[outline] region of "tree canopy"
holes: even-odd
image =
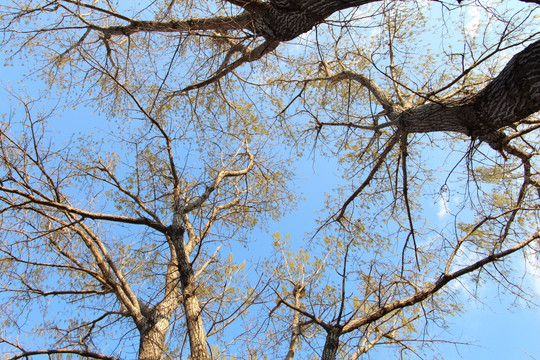
[[[524,279],[537,273],[540,250],[540,185],[539,164],[540,58],[539,1],[222,0],[218,1],[166,0],[132,2],[64,0],[7,1],[0,6],[0,27],[5,69],[25,65],[18,84],[5,82],[0,137],[0,350],[8,360],[41,355],[101,359],[359,359],[393,351],[402,358],[432,358],[439,342],[459,342],[443,335],[449,317],[464,311],[465,292],[472,296],[487,283],[497,283],[502,294],[534,306],[537,295]],[[303,181],[309,166],[321,169],[324,179],[309,189]],[[295,218],[298,234],[283,234],[279,227],[283,218]],[[324,199],[314,208],[301,207],[306,198]],[[433,202],[441,207],[435,215]]]

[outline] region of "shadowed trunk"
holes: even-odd
[[[339,347],[339,338],[341,334],[341,327],[334,326],[328,330],[328,334],[327,335],[326,340],[321,358],[321,360],[335,360],[336,358],[337,351]]]
[[[270,40],[286,41],[291,40],[308,31],[338,11],[382,1],[380,0],[270,0],[266,3],[257,1],[235,0],[229,0],[229,2],[242,6],[252,15],[253,23],[246,27]],[[524,2],[535,3],[540,3],[540,0],[520,0]]]
[[[191,352],[190,359],[195,360],[207,360],[211,358],[207,348],[206,333],[203,326],[201,315],[201,308],[196,293],[195,275],[186,250],[184,242],[184,229],[181,224],[181,212],[176,209],[173,219],[173,223],[170,228],[171,239],[175,249],[178,262],[179,279],[180,279],[185,316]]]
[[[473,96],[458,100],[445,101],[441,103],[430,103],[415,108],[407,109],[395,116],[401,129],[409,133],[423,133],[439,131],[446,131],[457,132],[486,141],[493,147],[497,149],[503,145],[496,143],[501,140],[496,131],[513,124],[540,110],[540,41],[536,41],[511,59],[497,77],[482,90]]]
[[[318,24],[322,22],[334,13],[349,8],[359,6],[374,2],[381,0],[270,0],[270,6],[257,9],[255,14],[253,14],[253,27],[252,31],[265,37],[270,40],[286,41],[291,40],[308,31]]]

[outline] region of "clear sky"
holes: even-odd
[[[530,360],[534,359],[540,360],[540,309],[532,305],[528,305],[516,299],[511,295],[498,296],[498,284],[488,283],[479,287],[477,295],[478,299],[474,299],[470,296],[463,295],[463,315],[449,318],[448,333],[441,335],[446,340],[472,344],[470,345],[440,345],[441,352],[444,360]],[[306,179],[302,186],[304,193],[311,194],[305,201],[301,202],[298,210],[270,228],[283,234],[290,233],[293,239],[298,238],[303,238],[303,228],[298,227],[299,220],[310,229],[309,222],[314,223],[315,218],[320,216],[319,212],[313,210],[320,209],[324,195],[316,190],[328,183],[330,178],[339,183],[339,178],[334,179],[334,175],[338,173],[335,164],[319,160],[314,168],[308,158],[298,168]],[[440,202],[425,202],[425,209],[440,218],[441,225],[451,218],[441,208]],[[522,283],[527,284],[538,291],[535,296],[540,304],[540,277],[526,276]],[[373,357],[373,359],[393,359],[393,353],[387,357],[383,354]],[[442,161],[448,155],[442,152],[440,157],[433,157]],[[301,220],[298,214],[303,214]],[[516,261],[518,265],[524,263]]]
[[[479,292],[481,303],[464,295],[463,304],[465,310],[462,316],[451,319],[448,340],[471,342],[476,345],[455,347],[451,345],[442,345],[444,360],[460,359],[519,360],[540,359],[540,313],[537,307],[530,307],[514,299],[511,295],[506,297],[498,297],[498,285],[489,283],[481,288]],[[271,233],[276,232],[292,235],[293,239],[305,239],[305,231],[312,231],[316,226],[315,219],[321,216],[325,194],[321,189],[331,189],[327,184],[340,182],[337,164],[318,156],[315,162],[309,157],[299,159],[297,164],[298,178],[302,180],[298,184],[306,199],[299,202],[299,208],[278,222],[269,224],[268,232],[258,232],[253,236],[269,245],[271,242]],[[71,132],[78,132],[100,120],[94,116],[89,122],[90,112],[78,110],[76,118],[67,113],[62,119],[62,136],[67,136]],[[433,198],[433,201],[422,204],[426,210],[433,212],[433,221],[440,221],[442,227],[450,219],[440,199]],[[24,67],[16,66],[12,68],[2,68],[2,85],[7,88],[22,78],[26,71]],[[523,281],[540,292],[539,278],[526,277]],[[2,94],[0,98],[0,113],[8,112],[11,105]],[[38,83],[25,84],[29,93],[35,93],[38,88],[45,89],[45,85]],[[476,32],[474,22],[479,14],[472,9],[470,15],[470,30]],[[522,261],[515,261],[516,266],[524,265]],[[434,161],[442,160],[434,154]],[[451,198],[447,206],[452,209]],[[441,158],[447,155],[441,153]],[[381,355],[381,360],[386,355]]]

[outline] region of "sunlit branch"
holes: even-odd
[[[139,301],[135,295],[131,290],[124,277],[106,250],[104,245],[101,241],[85,224],[81,222],[76,227],[72,227],[73,231],[77,233],[86,246],[90,251],[95,260],[98,267],[102,273],[103,279],[95,277],[105,285],[111,287],[114,291],[121,303],[125,305],[136,322],[140,322],[142,318],[139,305]],[[110,274],[111,270],[118,280],[119,284],[110,279]],[[68,219],[72,218],[72,213],[64,213]]]
[[[520,159],[522,163],[524,174],[524,181],[520,193],[519,198],[521,202],[521,200],[525,194],[526,186],[531,185],[535,187],[540,195],[540,182],[536,180],[532,177],[531,169],[532,167],[531,163],[531,159],[534,154],[530,154],[519,148],[510,144],[508,139],[502,146],[502,149],[508,153]]]
[[[203,203],[207,201],[211,194],[218,188],[220,184],[225,178],[230,177],[236,177],[245,175],[253,168],[254,164],[254,156],[249,150],[249,149],[246,143],[246,154],[248,155],[249,161],[248,165],[244,168],[239,170],[233,170],[223,169],[219,171],[211,184],[207,186],[203,194],[190,200],[184,207],[183,210],[184,213],[188,213],[200,207]],[[231,160],[231,164],[234,159],[234,156]]]
[[[353,128],[361,130],[376,131],[392,126],[399,125],[399,121],[392,121],[384,123],[377,125],[361,125],[356,123],[350,122],[330,122],[316,121],[316,127],[328,126],[341,127],[346,127]]]
[[[540,129],[540,123],[537,123],[519,131],[514,132],[508,135],[507,136],[507,140],[510,141],[517,138],[532,132],[536,130]]]
[[[510,209],[499,214],[492,216],[487,216],[480,220],[459,239],[452,253],[447,260],[445,269],[445,273],[449,272],[452,265],[454,259],[464,242],[469,238],[481,227],[488,221],[495,220],[499,218],[507,215],[517,210],[518,209]]]
[[[219,251],[222,246],[222,244],[220,244],[216,249],[214,252],[214,254],[202,265],[194,275],[195,280],[196,279],[205,271],[208,266],[209,265],[217,260],[217,255]]]
[[[300,314],[294,310],[293,315],[293,320],[291,326],[291,334],[289,342],[288,350],[286,355],[285,360],[292,360],[297,350],[298,345],[300,338],[302,329],[302,325],[300,322]],[[304,287],[299,287],[295,286],[293,293],[294,298],[296,307],[300,308],[304,307],[301,299],[305,290]]]
[[[22,197],[26,201],[28,201],[34,204],[41,205],[60,210],[76,215],[95,220],[101,220],[121,223],[141,225],[145,225],[161,232],[165,232],[166,228],[163,224],[158,223],[150,219],[144,217],[136,218],[119,215],[108,214],[104,213],[97,213],[81,209],[59,202],[47,199],[40,198],[17,189],[0,186],[1,191]],[[19,204],[13,204],[14,207],[27,205],[29,203],[23,202]]]
[[[328,79],[333,82],[337,82],[343,80],[352,80],[357,82],[369,90],[386,112],[388,114],[392,114],[394,105],[392,102],[387,96],[385,92],[371,79],[361,74],[359,74],[349,71],[345,71],[333,76]]]
[[[331,329],[332,325],[326,323],[321,319],[314,315],[299,307],[294,304],[291,303],[282,297],[278,295],[279,297],[279,301],[291,309],[295,311],[312,320],[312,321],[320,326],[326,330]]]
[[[120,19],[120,20],[129,22],[133,21],[133,19],[113,11],[102,8],[95,5],[96,1],[92,4],[85,3],[81,1],[71,0],[60,0],[63,2],[71,4],[76,5],[76,7],[81,7],[94,11],[101,13]],[[65,6],[62,5],[62,7],[69,11],[70,9]],[[78,16],[82,16],[81,14],[77,14]]]
[[[12,253],[7,251],[4,249],[0,249],[0,251],[13,261],[18,263],[35,266],[50,268],[54,268],[66,270],[77,271],[83,272],[99,280],[101,278],[99,274],[83,267],[78,263],[74,266],[66,264],[59,264],[43,262],[33,261],[27,260],[20,257]]]
[[[165,22],[161,21],[152,21],[130,20],[128,25],[120,25],[105,27],[92,24],[87,24],[88,28],[99,31],[110,36],[129,36],[138,32],[155,33],[185,33],[200,30],[210,30],[223,31],[243,29],[248,27],[252,21],[251,16],[247,13],[243,13],[235,16],[218,16],[207,18],[195,18],[184,20],[174,20]]]
[[[34,287],[27,282],[24,278],[19,279],[26,288],[27,289],[5,289],[6,291],[17,292],[29,293],[34,294],[41,296],[48,297],[68,295],[80,295],[84,296],[93,295],[101,295],[110,293],[110,291],[104,290],[98,290],[94,289],[90,290],[51,290],[47,291]]]
[[[397,27],[392,25],[394,21],[387,22],[388,40],[389,67],[390,72],[394,91],[399,101],[399,104],[404,107],[408,107],[408,100],[405,100],[404,96],[403,96],[399,82],[399,78],[394,59],[395,59],[394,52],[394,39],[398,30],[397,31]]]
[[[348,360],[356,360],[362,355],[366,353],[378,343],[379,343],[382,338],[386,335],[386,333],[378,329],[376,330],[378,330],[377,334],[373,339],[369,341],[365,338],[362,345],[358,347],[358,349],[350,356]],[[394,329],[390,330],[393,331]]]
[[[224,210],[231,208],[235,206],[239,203],[239,197],[237,196],[232,200],[228,203],[214,206],[199,235],[195,235],[193,227],[191,223],[187,214],[185,213],[183,217],[186,229],[188,233],[189,239],[188,243],[186,245],[186,251],[189,255],[198,244],[206,237],[210,230],[212,226],[215,222],[219,213]]]
[[[489,52],[482,54],[482,56],[471,65],[462,71],[459,75],[454,77],[450,82],[441,87],[426,94],[425,95],[425,99],[429,99],[446,90],[450,88],[457,83],[467,76],[471,71],[479,67],[483,63],[501,52],[515,47],[520,46],[529,41],[535,38],[537,34],[532,35],[527,37],[523,40],[519,42],[515,42],[507,46],[503,46],[503,42],[508,38],[508,36],[521,27],[514,25],[512,30],[508,31],[508,27],[511,23],[509,21],[505,28],[504,32],[496,45],[492,46],[493,50]],[[449,96],[444,96],[443,99],[449,98]],[[522,22],[526,21],[524,19]]]
[[[372,312],[356,319],[345,325],[342,332],[344,334],[353,331],[366,324],[371,323],[396,310],[404,308],[421,302],[433,295],[451,281],[481,268],[491,263],[508,256],[526,247],[540,238],[540,228],[537,231],[525,240],[506,250],[491,254],[466,267],[462,268],[451,273],[444,273],[434,282],[430,284],[423,289],[408,297],[403,299],[392,301]]]
[[[246,313],[250,306],[255,303],[264,289],[259,291],[255,290],[260,287],[261,282],[260,277],[258,281],[254,286],[252,291],[248,293],[244,300],[228,315],[217,321],[215,319],[208,331],[207,336],[209,337],[213,335],[218,333],[223,330],[231,324],[237,319],[241,316]],[[219,301],[225,301],[223,296]],[[215,327],[220,323],[221,327]],[[226,289],[222,292],[225,293]]]
[[[162,223],[161,221],[155,212],[151,210],[143,203],[139,197],[128,190],[122,184],[111,171],[109,168],[103,165],[97,165],[96,168],[107,175],[112,181],[111,185],[115,186],[116,188],[129,197],[150,216],[157,223]]]
[[[366,330],[362,344],[353,354],[348,360],[356,360],[362,355],[366,353],[375,346],[380,343],[381,339],[385,338],[389,338],[393,335],[390,335],[403,328],[408,326],[415,321],[423,317],[420,312],[414,316],[407,319],[397,326],[396,325],[399,321],[399,317],[389,318],[388,321],[393,320],[393,324],[389,325],[389,329],[385,331],[381,330],[381,325],[385,323],[384,321],[373,329],[377,331],[377,335],[373,339],[369,340],[368,338],[372,330]]]
[[[57,57],[60,59],[61,59],[68,54],[74,49],[75,49],[81,45],[89,34],[91,33],[91,29],[87,29],[84,33],[79,39],[79,40],[72,44],[72,45]]]

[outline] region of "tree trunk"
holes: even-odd
[[[265,8],[256,8],[251,12],[253,17],[252,31],[270,40],[286,41],[291,40],[308,31],[334,13],[341,10],[382,0],[270,0],[270,5]]]
[[[336,12],[354,7],[358,7],[372,3],[381,1],[383,0],[270,0],[269,4],[265,3],[259,3],[253,6],[253,2],[242,0],[230,0],[230,2],[240,4],[252,15],[253,21],[245,27],[270,40],[289,41],[310,30],[317,25]],[[520,0],[526,2],[540,3],[540,0]]]
[[[339,347],[339,338],[341,334],[341,327],[335,326],[328,330],[328,331],[322,355],[320,360],[336,360],[337,351]]]
[[[183,303],[190,346],[192,360],[210,360],[210,355],[207,347],[206,334],[202,321],[200,304],[196,295],[196,285],[194,272],[185,248],[184,239],[184,229],[181,225],[181,214],[179,210],[176,210],[173,219],[173,223],[170,228],[171,240],[175,248],[178,261],[178,267],[179,275],[182,291]]]
[[[497,131],[505,127],[513,124],[540,110],[540,40],[530,45],[512,58],[498,76],[482,90],[473,96],[459,100],[425,104],[416,108],[407,109],[398,114],[394,114],[394,118],[398,121],[401,129],[409,133],[423,133],[439,131],[445,131],[458,132],[487,142],[496,149],[501,148],[501,137],[497,135]]]
[[[158,323],[142,331],[140,336],[139,353],[138,360],[158,360],[163,358],[165,351],[165,336],[169,326],[169,321],[167,320],[167,324],[163,324],[163,321],[158,321]]]
[[[205,332],[200,314],[201,311],[198,299],[194,294],[193,296],[185,297],[184,304],[185,309],[191,353],[191,360],[207,360],[211,358],[207,348],[206,332]]]
[[[288,353],[287,354],[285,360],[293,360],[297,349],[300,336],[301,332],[300,315],[299,311],[293,311],[293,318],[291,336]],[[295,298],[295,307],[300,309],[304,308],[301,299],[305,295],[303,286],[296,285],[293,291],[293,294]]]
[[[153,360],[162,359],[165,354],[165,338],[169,328],[172,315],[179,305],[178,272],[178,264],[175,250],[171,247],[171,258],[168,264],[165,279],[165,291],[163,299],[152,308],[139,300],[139,306],[143,315],[143,322],[138,324],[140,333],[139,356],[139,360]]]

